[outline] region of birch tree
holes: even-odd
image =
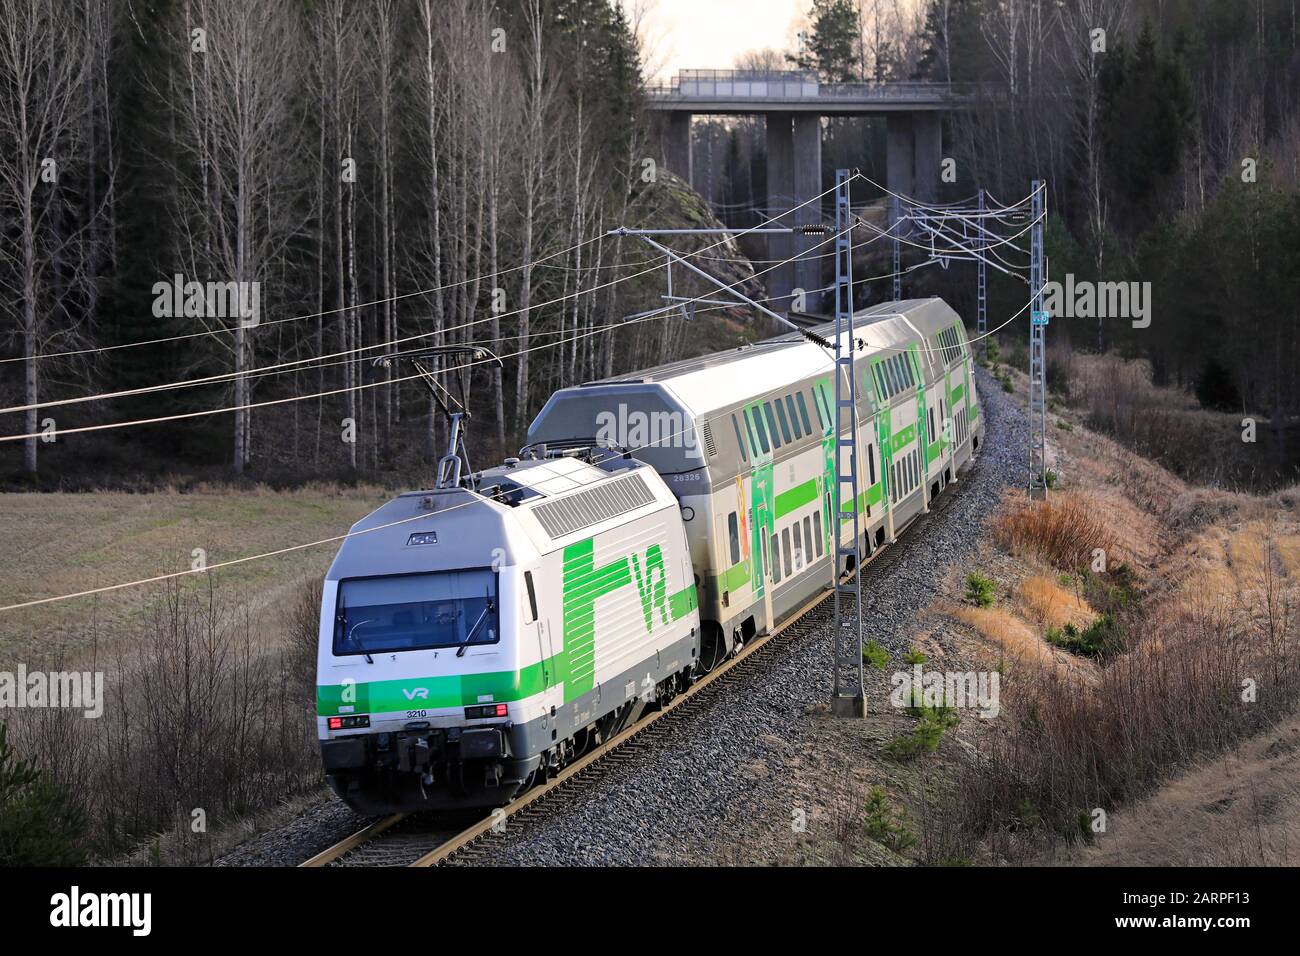
[[[90,40],[84,17],[71,6],[54,0],[0,0],[0,216],[6,224],[0,235],[0,287],[12,319],[4,327],[17,330],[23,362],[24,433],[34,435],[40,427],[38,409],[31,407],[41,399],[41,354],[49,349],[65,348],[75,342],[79,324],[56,302],[60,268],[69,268],[65,254],[70,237],[60,232],[68,195],[60,183],[82,162],[83,85],[91,74]],[[24,441],[23,468],[31,475],[37,474],[39,437]]]

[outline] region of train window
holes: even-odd
[[[814,539],[811,532],[811,518],[806,516],[803,520],[804,544],[806,551],[805,558],[807,564],[811,560],[814,547]]]
[[[916,381],[915,372],[912,362],[911,353],[901,356],[907,380],[909,386],[915,386]]]
[[[795,396],[803,426],[804,432],[810,435],[814,433],[811,425],[805,402],[803,392],[799,391]]]
[[[867,450],[867,457],[869,468],[870,485],[876,484],[876,470],[873,450],[874,448],[873,444],[869,443]]]
[[[747,461],[748,457],[744,437],[743,437],[735,414],[733,412],[731,419],[738,443],[739,451],[742,461]]]
[[[888,390],[884,384],[881,369],[883,367],[877,364],[872,369],[877,388],[877,393],[882,400],[886,399],[890,396]]]
[[[769,445],[768,438],[764,427],[763,418],[759,411],[759,407],[756,405],[752,411],[752,419],[754,428],[757,433],[760,445],[764,454],[770,453],[771,449]]]
[[[891,386],[891,395],[896,394],[902,390],[902,386],[899,378],[896,360],[897,356],[892,356],[886,364],[886,373]]]
[[[528,608],[529,616],[524,623],[531,623],[537,620],[538,616],[537,603],[536,599],[533,579],[531,571],[524,571],[524,578],[528,603]]]
[[[804,565],[803,543],[800,524],[797,520],[793,526],[794,562],[795,569],[798,570]]]
[[[770,403],[764,401],[761,406],[765,413],[765,419],[771,439],[772,443],[776,448],[780,448],[782,444]]]
[[[781,534],[782,540],[782,556],[784,572],[787,577],[792,574],[792,557],[790,535],[789,528],[783,530]]]
[[[730,565],[734,566],[740,563],[741,559],[740,544],[737,513],[733,511],[728,515],[728,528],[730,555]]]
[[[792,439],[789,424],[787,420],[782,400],[778,397],[773,402],[780,427],[781,434],[786,444],[792,443]]]
[[[460,570],[347,579],[340,581],[333,639],[334,656],[347,656],[499,643],[501,633],[498,608],[498,575],[487,567]]]
[[[795,408],[794,400],[791,395],[787,395],[784,399],[788,415],[790,426],[796,439],[803,437],[804,431],[801,429],[799,420]]]
[[[820,401],[824,414],[824,430],[828,432],[832,431],[834,426],[834,417],[832,413],[831,402],[829,395],[829,389],[824,386],[817,391],[820,397]]]
[[[812,517],[812,521],[816,551],[819,557],[823,554],[823,533],[821,519],[821,511],[816,511]]]
[[[759,455],[760,447],[756,435],[751,410],[745,408],[742,412],[742,416],[745,422],[749,441],[749,445],[751,457]]]
[[[781,579],[781,565],[780,556],[779,536],[774,533],[770,538],[771,562],[773,581],[775,583],[779,583]]]

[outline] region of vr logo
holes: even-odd
[[[429,695],[428,688],[422,688],[409,689],[403,689],[403,693],[408,701],[416,698],[427,699]]]

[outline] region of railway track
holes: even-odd
[[[559,801],[582,792],[581,781],[604,769],[628,762],[710,704],[720,690],[736,683],[761,659],[767,659],[766,648],[787,646],[830,624],[834,616],[829,587],[793,611],[769,634],[754,639],[734,657],[722,663],[660,709],[649,714],[570,765],[543,784],[535,786],[504,807],[457,827],[447,817],[435,822],[423,814],[398,814],[380,819],[300,864],[305,867],[344,866],[437,866],[449,862],[472,863],[491,850],[490,835],[503,832],[507,818],[526,823]],[[962,481],[935,500],[929,512],[918,516],[901,532],[897,543],[876,551],[855,573],[862,573],[865,581],[886,574],[916,541],[915,531],[936,520],[961,497],[969,482],[969,471]]]

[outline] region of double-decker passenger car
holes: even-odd
[[[700,595],[705,663],[724,656],[831,581],[834,478],[834,367],[831,353],[795,332],[734,349],[556,392],[530,428],[530,442],[612,439],[655,468],[680,501]],[[857,402],[860,542],[864,556],[887,543],[928,506],[977,451],[984,429],[973,387],[972,361],[961,319],[939,298],[884,303],[855,314],[852,333]],[[835,327],[829,323],[813,331],[829,341]]]

